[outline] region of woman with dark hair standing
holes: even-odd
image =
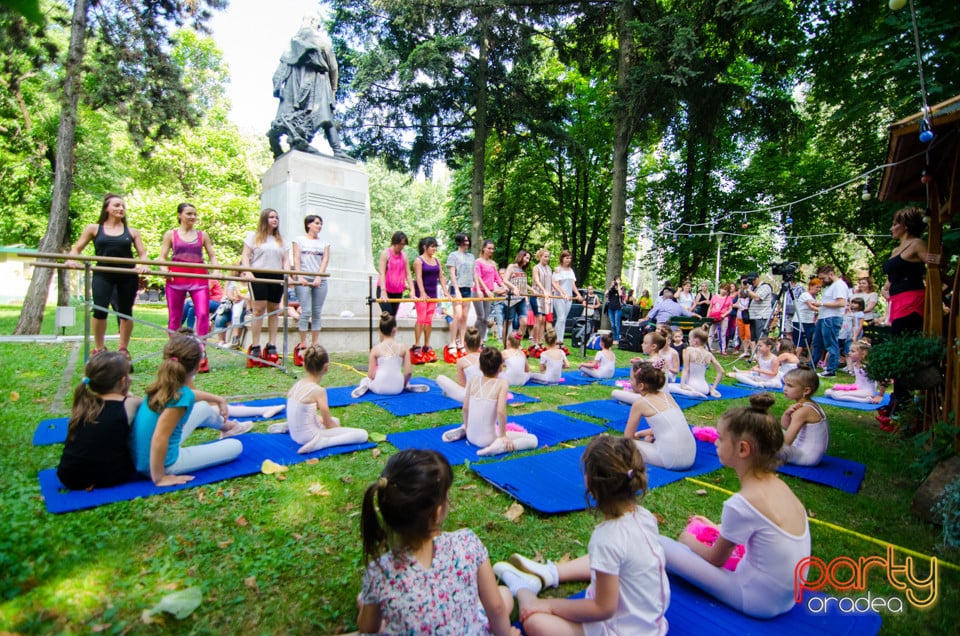
[[[517,332],[522,336],[526,333],[527,321],[527,305],[526,296],[528,292],[528,282],[527,271],[531,258],[530,253],[524,249],[520,249],[514,262],[508,265],[504,281],[510,292],[509,301],[504,313],[504,321],[506,325],[512,325],[514,320],[518,320]]]
[[[894,215],[891,230],[892,237],[900,242],[889,258],[883,265],[883,271],[887,274],[888,280],[884,287],[884,293],[889,295],[888,320],[891,326],[891,335],[895,336],[910,332],[920,332],[923,328],[926,268],[927,264],[939,264],[941,256],[928,254],[926,242],[921,238],[925,227],[923,210],[914,207],[900,209]],[[897,404],[909,397],[909,391],[899,388],[895,377],[889,413],[894,413]]]
[[[479,256],[475,262],[475,275],[477,294],[483,298],[489,298],[498,295],[502,295],[506,289],[500,276],[497,264],[493,259],[495,247],[493,240],[483,240]],[[481,342],[486,341],[488,323],[492,316],[492,309],[493,301],[485,300],[474,302],[477,309],[477,316],[476,327],[480,334]]]
[[[622,307],[620,277],[616,277],[612,282],[606,293],[606,311],[611,324],[611,329],[614,341],[614,346],[619,345],[620,333],[620,325],[622,313]]]
[[[178,229],[169,230],[163,235],[160,257],[162,261],[170,260],[187,264],[202,264],[205,250],[211,264],[216,264],[217,260],[209,235],[195,228],[198,216],[195,207],[189,203],[180,203],[177,208]],[[196,320],[196,333],[201,340],[201,345],[210,328],[209,302],[210,294],[209,282],[207,279],[173,276],[166,279],[166,298],[168,309],[168,332],[173,335],[180,327],[184,313],[185,300],[188,296],[192,299]],[[160,268],[175,273],[207,274],[208,270],[204,267],[178,266]],[[199,366],[199,373],[209,372],[209,365],[205,354]]]
[[[263,366],[254,359],[260,358],[276,364],[280,359],[275,345],[279,320],[275,313],[283,298],[283,284],[253,282],[251,286],[252,290],[252,309],[255,317],[251,325],[252,342],[248,351],[247,368]],[[267,208],[262,211],[259,218],[257,230],[248,232],[245,238],[241,258],[241,264],[248,268],[287,270],[287,254],[279,228],[279,214],[275,209]],[[260,341],[262,328],[262,318],[265,313],[270,313],[268,320],[268,341],[266,347],[261,351]],[[248,271],[244,271],[241,277],[248,278],[283,280],[283,274],[274,274],[260,273],[256,275]]]
[[[401,298],[405,290],[409,288],[414,295],[414,289],[410,266],[403,252],[408,243],[408,237],[403,231],[397,231],[392,235],[390,247],[383,250],[378,258],[378,268],[379,276],[377,285],[376,296],[379,300],[381,311],[386,312],[395,317],[399,307],[399,302],[387,302],[391,300],[397,300]]]
[[[311,214],[304,217],[305,236],[299,236],[293,240],[293,271],[316,272],[317,276],[296,276],[296,292],[300,307],[300,315],[298,323],[299,342],[294,351],[294,365],[303,366],[302,351],[307,347],[306,338],[309,329],[311,337],[310,346],[319,344],[322,310],[327,294],[327,281],[324,276],[329,262],[331,249],[329,244],[320,240],[318,236],[323,226],[323,220],[320,216]]]
[[[449,254],[446,262],[450,283],[450,297],[456,299],[453,303],[453,321],[450,326],[451,338],[447,350],[449,354],[445,353],[445,360],[449,362],[455,362],[457,358],[465,354],[464,341],[469,313],[469,304],[462,302],[456,302],[463,298],[470,298],[475,281],[475,256],[470,252],[471,242],[470,237],[463,233],[457,233],[454,238],[457,249]]]
[[[147,254],[138,231],[127,226],[125,199],[118,195],[109,193],[104,196],[102,208],[97,223],[87,225],[68,254],[79,255],[90,241],[94,242],[95,255],[108,257],[133,258],[134,247],[140,260],[147,260]],[[108,313],[106,309],[115,293],[117,301],[116,310],[121,314],[131,316],[139,281],[139,275],[148,271],[146,266],[138,266],[113,263],[102,263],[103,266],[132,269],[130,274],[94,272],[92,277],[93,315],[92,319],[94,342],[93,356],[105,350],[105,337]],[[132,320],[121,317],[119,321],[119,342],[118,351],[130,360],[128,348],[133,326]],[[68,259],[65,264],[73,268],[83,268],[82,263]]]

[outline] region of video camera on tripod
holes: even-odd
[[[777,276],[781,276],[784,282],[790,282],[794,281],[797,272],[799,268],[799,263],[795,262],[771,263],[771,273]]]

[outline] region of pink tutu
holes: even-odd
[[[505,430],[508,432],[528,433],[527,429],[521,426],[511,422],[508,422],[505,426]]]
[[[715,527],[706,524],[696,519],[691,519],[685,529],[686,532],[694,536],[698,542],[710,546],[714,545],[719,536],[719,530]],[[726,570],[734,571],[745,554],[745,546],[738,544],[735,547],[731,555],[723,566]]]
[[[615,383],[616,386],[624,390],[632,391],[632,383],[628,380],[617,380]]]
[[[694,426],[692,429],[693,434],[696,439],[706,442],[715,442],[718,438],[718,430],[714,427],[704,427]]]
[[[854,391],[858,389],[858,386],[855,384],[836,384],[831,388],[835,391]]]

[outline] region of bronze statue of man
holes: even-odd
[[[280,63],[273,77],[273,93],[280,101],[276,116],[267,134],[274,157],[278,157],[284,153],[280,143],[281,136],[286,136],[289,148],[311,153],[320,154],[309,144],[317,131],[322,128],[336,158],[350,158],[342,149],[333,116],[338,79],[338,67],[331,40],[324,30],[318,16],[306,16],[298,30],[281,56]]]

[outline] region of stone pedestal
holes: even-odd
[[[368,311],[364,300],[368,293],[368,276],[376,274],[372,259],[368,178],[362,164],[343,161],[328,156],[292,151],[277,159],[262,178],[261,208],[274,208],[280,213],[280,229],[286,243],[304,233],[303,218],[309,214],[317,214],[324,220],[320,238],[332,246],[329,267],[328,292],[323,311],[324,316],[338,316],[346,309],[358,317],[365,317]]]

